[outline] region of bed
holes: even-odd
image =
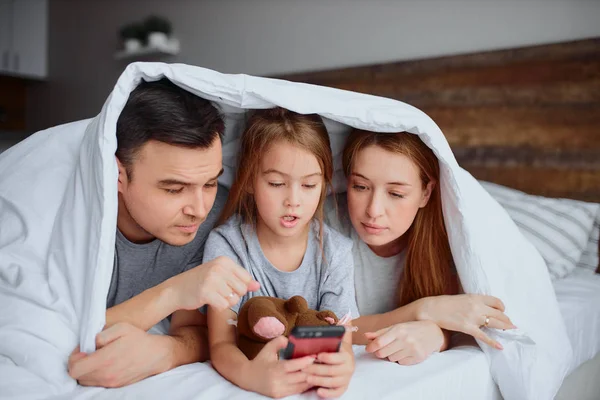
[[[36,198],[44,198],[44,206],[68,214],[69,219],[55,226],[54,221],[43,218],[35,222],[41,226],[72,234],[71,220],[86,219],[97,222],[91,234],[68,235],[78,246],[65,247],[63,240],[50,241],[47,248],[26,252],[17,249],[17,237],[0,229],[0,245],[4,239],[13,263],[0,271],[0,300],[5,301],[11,288],[8,285],[32,285],[31,299],[0,315],[0,325],[9,326],[15,318],[24,319],[24,325],[14,326],[14,332],[24,336],[13,342],[13,336],[0,330],[0,398],[130,399],[129,398],[156,398],[166,396],[173,399],[228,398],[230,399],[262,398],[241,390],[220,377],[208,363],[187,365],[121,389],[81,388],[65,376],[63,359],[79,340],[84,348],[93,346],[93,336],[103,325],[103,290],[107,290],[110,277],[111,230],[114,236],[114,222],[104,216],[90,213],[90,204],[113,201],[106,193],[113,193],[112,166],[114,151],[106,148],[115,144],[109,133],[124,102],[124,94],[132,89],[134,80],[142,76],[156,77],[160,73],[170,74],[183,84],[210,95],[208,98],[244,108],[263,107],[271,103],[310,111],[315,106],[343,121],[352,121],[364,105],[374,104],[373,115],[360,115],[356,123],[365,124],[372,117],[381,121],[397,116],[426,133],[438,129],[409,106],[397,110],[399,105],[364,97],[299,86],[292,87],[276,81],[264,81],[245,76],[225,76],[180,65],[171,67],[156,63],[128,67],[99,117],[54,128],[34,136],[0,157],[0,172],[12,170],[25,156],[32,157],[28,162],[40,164],[35,172],[44,179],[21,199],[22,204],[10,201],[26,175],[13,176],[0,182],[0,213],[16,209],[24,214]],[[532,56],[524,50],[317,73],[285,78],[377,94],[410,102],[429,113],[444,131],[461,164],[477,178],[493,182],[483,186],[497,200],[494,203],[469,176],[453,164],[451,154],[434,134],[428,140],[437,140],[438,149],[452,168],[454,178],[467,190],[456,195],[455,206],[469,205],[467,192],[498,213],[489,217],[508,243],[519,233],[497,203],[515,220],[523,235],[532,226],[548,219],[533,215],[531,209],[543,209],[562,227],[560,218],[573,221],[573,230],[581,226],[575,242],[553,234],[540,242],[552,240],[555,245],[540,250],[556,277],[551,287],[540,256],[530,243],[522,244],[512,256],[493,247],[462,264],[481,262],[483,273],[466,282],[475,289],[489,289],[492,294],[510,290],[504,283],[488,279],[494,276],[516,277],[516,267],[510,265],[522,261],[521,256],[537,268],[528,272],[535,279],[543,278],[549,282],[519,283],[514,286],[526,289],[530,285],[540,291],[536,296],[514,291],[508,303],[518,305],[540,302],[540,299],[555,301],[550,296],[553,287],[558,299],[558,308],[567,327],[565,341],[556,341],[573,347],[574,358],[567,370],[572,374],[566,379],[558,398],[597,398],[598,388],[593,377],[599,373],[598,351],[600,349],[600,280],[595,273],[598,260],[598,231],[600,231],[600,213],[598,212],[598,187],[565,183],[561,185],[541,185],[540,176],[553,177],[557,167],[576,182],[597,182],[596,158],[578,160],[574,155],[584,148],[589,152],[599,150],[598,138],[592,133],[597,118],[598,40],[572,45],[590,53],[586,56],[571,50],[571,46],[557,45],[560,57],[575,57],[589,74],[577,75],[576,87],[585,92],[576,96],[567,87],[557,91],[571,100],[591,102],[580,124],[583,139],[574,141],[578,144],[554,158],[551,168],[544,164],[545,156],[531,162],[531,154],[548,154],[552,146],[566,143],[551,140],[541,151],[524,145],[533,142],[525,139],[512,146],[514,135],[507,139],[496,131],[497,135],[483,134],[481,129],[462,130],[476,119],[480,124],[491,119],[489,110],[482,114],[465,112],[469,107],[477,108],[468,92],[470,89],[443,90],[443,79],[434,77],[453,67],[465,69],[456,82],[468,82],[471,73],[477,74],[477,65],[494,70],[501,77],[502,61],[538,65],[533,60],[542,56],[541,64],[551,66],[557,60],[534,47]],[[434,355],[422,364],[406,367],[375,360],[361,346],[354,347],[357,357],[356,373],[345,398],[411,398],[412,399],[502,399],[489,365],[504,370],[500,376],[507,380],[514,365],[497,365],[509,359],[510,350],[518,354],[523,336],[514,336],[514,348],[505,347],[506,358],[458,340],[452,350]],[[49,253],[61,261],[61,257],[76,259],[77,265],[92,260],[102,266],[93,271],[61,270],[61,263],[49,263],[52,290],[46,290],[45,266],[23,277],[15,272],[20,261],[32,261]],[[413,97],[401,98],[392,91],[417,81],[414,77],[394,78],[398,70],[403,74],[430,74],[429,86],[447,94],[436,100],[436,90],[419,95],[418,87],[411,92]],[[487,107],[505,109],[505,120],[512,118],[514,123],[530,112],[516,111],[499,104],[511,97],[512,90],[495,88],[506,95],[500,96],[489,88],[476,91],[484,97]],[[526,306],[514,311],[523,325],[540,340],[555,340],[544,335],[540,327],[548,321],[530,313]],[[467,223],[456,220],[470,231],[469,239],[477,240],[484,231],[480,220],[486,217],[469,208]],[[104,248],[106,253],[62,254],[73,248]],[[235,127],[244,117],[231,107],[227,127]],[[59,301],[51,295],[58,289],[70,292],[70,301]],[[95,182],[104,194],[102,197],[81,182]],[[29,216],[23,220],[3,220],[16,227],[39,215]],[[62,194],[76,191],[83,192],[82,202]],[[588,202],[543,200],[549,197],[568,197]],[[26,356],[13,350],[16,346],[31,345]],[[64,179],[72,174],[70,162],[83,167],[75,170],[77,179]],[[58,160],[51,170],[46,167],[47,160],[32,155]],[[328,129],[335,134],[337,123],[328,119]],[[38,349],[49,353],[49,358],[36,358]],[[488,262],[491,254],[502,258],[502,263]],[[35,230],[23,240],[41,239]],[[371,82],[363,87],[351,83],[362,79]],[[224,151],[236,155],[233,147],[225,142]],[[528,371],[521,365],[514,369],[524,376]],[[313,391],[297,398],[318,398]],[[492,79],[481,72],[479,83]],[[376,93],[368,88],[391,90],[390,92]],[[504,390],[510,391],[511,381],[505,381]],[[502,275],[500,267],[510,270],[510,275]],[[89,168],[96,160],[103,168]],[[164,325],[155,327],[156,333],[164,332]],[[555,320],[551,309],[544,317]],[[224,179],[228,179],[232,171],[226,168]],[[448,103],[443,107],[435,106],[436,101]],[[450,112],[452,100],[459,104]],[[568,106],[566,114],[579,107]],[[47,177],[62,177],[58,183]],[[44,147],[43,155],[34,149]],[[565,351],[564,347],[555,350],[557,354]],[[526,204],[523,210],[514,204]],[[461,122],[461,115],[470,117]],[[552,131],[552,124],[543,127]],[[318,78],[319,74],[333,80]],[[504,340],[512,334],[506,331]],[[514,238],[515,245],[523,242]],[[340,101],[349,98],[356,102]],[[400,83],[390,85],[397,78]],[[537,101],[530,102],[535,109]],[[493,124],[499,130],[502,124]],[[527,99],[523,91],[520,98]]]
[[[441,354],[435,354],[422,364],[407,367],[381,361],[366,353],[363,346],[354,346],[356,357],[356,372],[345,398],[366,398],[389,399],[405,398],[416,399],[480,399],[501,400],[502,396],[490,373],[486,356],[477,346],[475,342],[458,334],[453,340],[453,348]],[[600,383],[597,378],[600,371],[600,280],[600,274],[581,264],[566,276],[553,282],[561,313],[565,321],[568,336],[574,351],[573,361],[569,369],[569,375],[565,380],[556,398],[562,400],[579,399],[600,399]],[[121,389],[78,388],[72,395],[78,399],[105,399],[152,398],[155,393],[159,393],[167,386],[173,388],[169,393],[169,399],[223,398],[238,399],[258,399],[264,397],[238,389],[224,380],[206,363],[185,366]],[[589,243],[597,244],[600,231],[600,212],[593,226],[595,230],[589,237]],[[498,195],[498,191],[484,182],[484,186],[494,195]],[[315,393],[309,392],[301,398],[318,399]],[[166,326],[162,325],[155,328],[156,333],[166,332]],[[502,187],[502,191],[514,191]]]
[[[460,165],[479,179],[544,197],[577,199],[592,203],[600,203],[600,37],[585,40],[428,59],[286,75],[280,78],[373,94],[405,101],[423,110],[435,120],[445,134]],[[575,354],[574,364],[557,397],[561,399],[600,399],[600,393],[600,308],[600,276],[595,271],[600,273],[597,217],[588,215],[587,219],[595,221],[585,248],[580,255],[583,262],[565,276],[553,281],[561,310]],[[481,395],[464,398],[485,398]]]

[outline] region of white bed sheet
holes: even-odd
[[[342,399],[441,399],[502,399],[500,393],[492,378],[486,356],[478,347],[462,346],[443,353],[434,355],[419,365],[408,367],[388,362],[383,362],[366,353],[363,346],[354,346],[357,359],[355,375],[348,390]],[[218,374],[210,365],[210,363],[187,365],[127,387],[118,389],[85,388],[79,387],[73,392],[55,399],[99,400],[106,399],[156,398],[183,399],[263,399],[267,397],[239,389],[222,378]],[[302,395],[290,397],[300,399],[318,399],[316,392],[310,391]]]
[[[497,387],[493,381],[485,354],[477,347],[462,346],[440,354],[436,354],[422,364],[410,367],[379,361],[364,352],[364,346],[355,346],[357,361],[355,374],[348,391],[342,398],[347,399],[377,398],[382,399],[502,399]],[[84,400],[147,398],[161,398],[168,395],[169,399],[263,399],[263,396],[241,390],[225,380],[208,363],[184,366],[125,388],[115,389],[87,388],[80,387],[66,396],[56,397]],[[600,275],[584,270],[576,269],[572,274],[554,284],[561,312],[566,322],[568,336],[573,346],[574,358],[570,373],[600,352]],[[319,398],[313,391],[293,398],[310,399]]]
[[[573,351],[573,361],[569,373],[573,372],[580,365],[596,356],[600,350],[600,275],[584,269],[577,268],[570,275],[554,283],[555,290],[559,304],[559,308],[564,319],[568,336],[571,342]]]
[[[420,365],[406,367],[377,360],[365,352],[363,346],[354,346],[357,360],[355,375],[348,390],[343,399],[358,399],[367,398],[390,399],[406,398],[415,399],[502,399],[498,389],[491,376],[486,356],[478,347],[461,346],[440,354],[436,354]],[[66,397],[81,400],[122,399],[137,398],[156,398],[168,395],[170,399],[263,399],[263,396],[241,390],[225,380],[208,363],[184,366],[159,376],[150,378],[128,387],[117,389],[86,388],[80,387]],[[586,270],[576,269],[572,274],[554,283],[560,309],[566,324],[568,336],[573,346],[574,358],[570,373],[600,352],[600,275],[591,273]],[[313,391],[293,398],[312,399],[319,398]]]

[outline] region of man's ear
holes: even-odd
[[[127,175],[127,171],[125,167],[118,158],[118,157],[115,156],[118,168],[118,192],[123,192],[126,188],[129,180]]]
[[[427,205],[433,191],[435,187],[436,183],[435,181],[430,181],[423,192],[423,196],[420,205],[419,203],[419,208],[423,208]]]

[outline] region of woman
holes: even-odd
[[[354,243],[353,249],[356,295],[361,317],[352,322],[359,328],[352,341],[357,344],[367,344],[366,350],[381,358],[407,365],[419,363],[435,352],[447,349],[451,331],[466,333],[500,350],[502,346],[487,336],[480,328],[512,329],[516,328],[504,313],[504,306],[500,300],[492,296],[460,294],[460,286],[454,265],[442,212],[439,165],[436,155],[416,135],[405,133],[388,134],[354,130],[347,140],[343,154],[343,167],[347,180],[347,194],[339,196],[337,210],[330,207],[328,218],[330,224],[351,237]]]

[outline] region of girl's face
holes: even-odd
[[[406,156],[390,152],[380,147],[372,145],[359,151],[355,158],[351,174],[348,178],[347,194],[349,215],[353,225],[360,238],[377,254],[384,257],[388,257],[399,253],[402,249],[402,237],[411,226],[419,209],[427,205],[433,186],[432,182],[424,189],[420,178],[418,167]]]
[[[285,141],[280,141],[271,145],[267,153],[262,157],[260,169],[254,180],[253,192],[257,208],[257,219],[258,229],[266,229],[277,236],[284,237],[292,237],[306,230],[319,204],[323,179],[323,175],[316,157],[312,154]]]

